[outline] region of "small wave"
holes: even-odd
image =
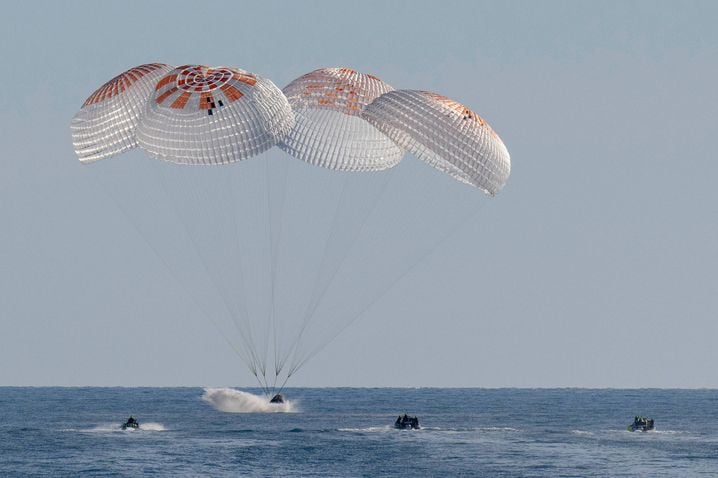
[[[383,433],[395,431],[394,427],[384,426],[382,427],[374,427],[352,428],[342,428],[338,429],[339,431],[346,432],[370,433]]]
[[[590,431],[580,430],[571,430],[570,432],[573,434],[579,435],[590,436],[594,435],[594,433]]]
[[[214,408],[219,411],[230,413],[290,413],[296,411],[296,405],[291,401],[287,400],[283,403],[270,403],[267,397],[253,394],[230,388],[205,388],[202,396],[202,400],[208,403]]]
[[[630,432],[632,431],[624,429],[622,430],[612,430],[612,432],[616,432],[626,434],[633,436],[661,436],[666,437],[670,436],[677,437],[688,437],[695,436],[693,432],[686,430],[669,430],[657,429],[649,430],[644,432],[640,431]]]
[[[521,430],[511,427],[449,427],[445,428],[439,427],[428,427],[422,426],[421,429],[425,430],[447,432],[455,433],[476,432],[517,432]]]

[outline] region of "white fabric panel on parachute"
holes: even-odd
[[[104,159],[137,146],[135,132],[140,117],[144,112],[157,80],[173,69],[173,66],[157,63],[151,63],[135,67],[117,76],[103,85],[88,98],[73,119],[71,125],[74,149],[81,162],[89,162]]]
[[[285,96],[270,80],[239,69],[224,67],[211,68],[201,65],[186,65],[174,69],[158,81],[146,113],[138,126],[137,137],[140,145],[152,155],[160,159],[182,164],[225,164],[249,158],[263,152],[273,146],[287,134],[294,124],[294,116]]]
[[[492,195],[498,193],[506,183],[510,173],[510,156],[501,139],[481,117],[463,105],[448,98],[431,92],[408,90],[396,90],[382,95],[366,107],[361,116],[395,141],[398,146],[405,149],[423,161],[465,183],[479,188]]]
[[[378,171],[393,167],[402,159],[404,152],[386,136],[362,118],[360,114],[364,107],[382,94],[394,90],[391,86],[371,75],[363,74],[347,68],[325,68],[313,71],[294,80],[283,89],[295,113],[296,125],[278,146],[289,154],[311,164],[342,171]]]

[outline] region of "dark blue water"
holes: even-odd
[[[229,413],[220,411],[201,398],[205,390],[194,388],[0,388],[0,476],[370,476],[519,476],[523,477],[662,476],[718,476],[718,390],[438,389],[290,389],[285,393],[292,401],[293,413]],[[418,414],[423,429],[416,431],[394,430],[391,426],[398,413]],[[657,431],[631,433],[625,429],[637,413],[655,418]],[[120,425],[132,413],[145,430],[121,432]]]

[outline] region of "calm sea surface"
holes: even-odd
[[[256,410],[261,399],[232,391],[206,391],[200,388],[13,388],[0,388],[0,476],[327,476],[470,476],[573,477],[644,476],[648,477],[705,476],[718,477],[718,390],[458,389],[288,389],[285,394],[291,402],[288,413],[230,413],[223,410]],[[417,414],[423,428],[416,431],[393,430],[392,424],[399,413]],[[646,433],[625,431],[636,413],[656,419],[656,431]],[[137,431],[120,431],[120,424],[132,413],[144,428]]]

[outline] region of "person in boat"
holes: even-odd
[[[411,417],[406,414],[402,415],[397,418],[394,424],[395,428],[406,429],[419,429],[419,424],[418,417]]]
[[[139,424],[137,420],[132,416],[130,416],[126,422],[122,425],[122,429],[124,430],[128,428],[132,428],[135,429],[139,428]]]
[[[629,431],[634,431],[638,430],[645,431],[654,430],[654,421],[653,419],[641,416],[634,416],[634,422],[628,427]]]

